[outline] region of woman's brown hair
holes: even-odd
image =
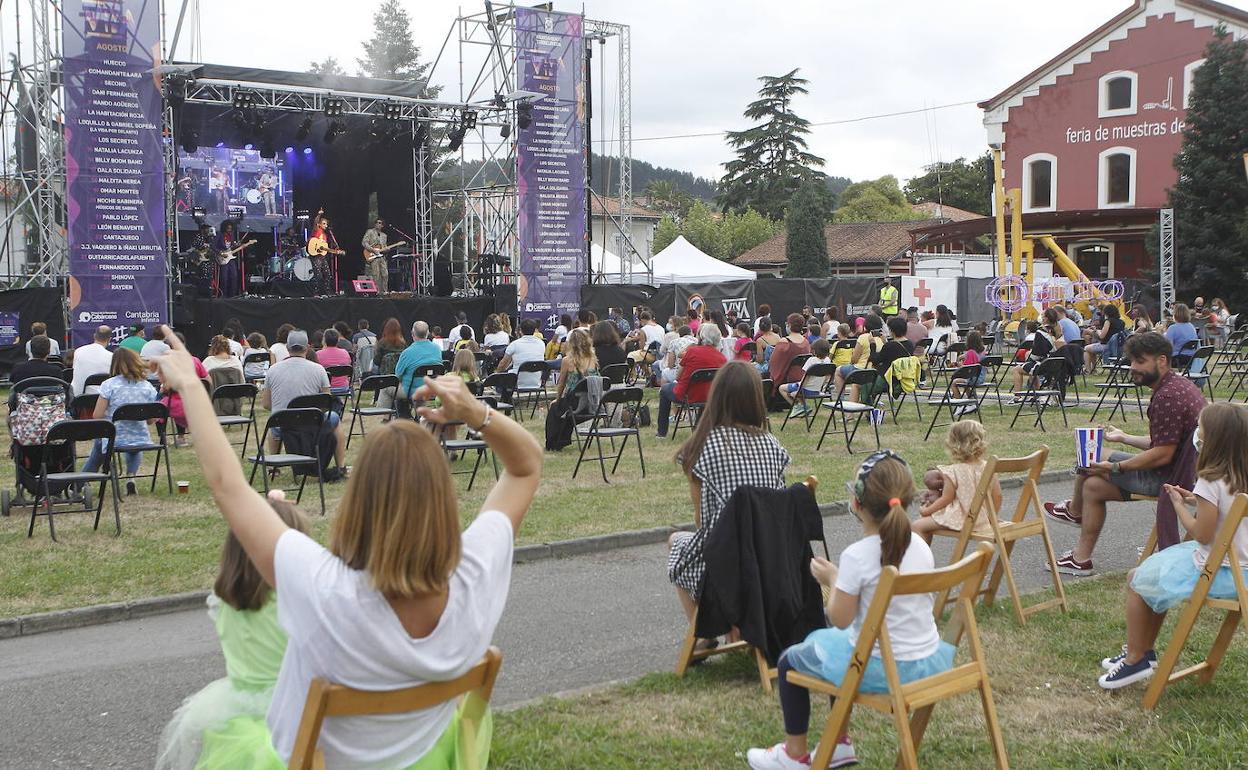
[[[406,341],[403,334],[400,322],[393,317],[386,320],[383,326],[383,329],[379,344],[383,344],[389,347],[402,347],[406,345]]]
[[[218,575],[213,588],[214,593],[225,603],[237,610],[258,610],[266,603],[272,589],[264,580],[259,571],[245,552],[234,533],[230,530],[223,545]],[[268,502],[286,525],[300,532],[307,532],[307,518],[295,505],[285,500],[275,500],[270,498]]]
[[[1209,481],[1224,480],[1233,494],[1248,492],[1248,408],[1225,402],[1216,402],[1205,407],[1199,418],[1199,429],[1201,436],[1201,447],[1196,463],[1196,470],[1198,477]]]
[[[888,456],[875,462],[862,479],[858,501],[860,509],[869,515],[876,524],[881,540],[881,566],[899,566],[910,543],[911,532],[910,523],[906,511],[914,496],[914,481],[908,466],[896,456]]]
[[[388,597],[408,598],[444,592],[461,557],[461,533],[456,492],[443,451],[430,431],[411,421],[395,420],[379,428],[368,437],[352,473],[331,531],[329,549],[352,568],[369,573],[373,587]]]
[[[755,367],[745,361],[732,361],[720,368],[713,379],[707,402],[693,434],[680,449],[676,459],[686,474],[690,474],[697,461],[710,433],[714,428],[724,426],[733,427],[749,433],[760,434],[765,433],[767,416],[761,377]]]
[[[611,321],[604,320],[595,323],[591,329],[592,341],[594,345],[620,345],[620,339],[618,331],[616,327]]]
[[[1184,303],[1178,303],[1173,306],[1172,313],[1173,318],[1176,323],[1189,323],[1191,319],[1190,310]]]
[[[137,353],[128,348],[118,347],[113,354],[110,367],[110,376],[122,376],[129,380],[136,381],[142,381],[147,377],[149,370]]]
[[[210,340],[209,355],[217,355],[230,352],[229,339],[223,335],[216,335]]]

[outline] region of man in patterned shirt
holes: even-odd
[[[1172,346],[1161,334],[1146,332],[1129,336],[1122,355],[1130,361],[1130,375],[1133,383],[1153,390],[1147,413],[1149,436],[1131,436],[1112,426],[1105,426],[1104,439],[1143,450],[1136,454],[1116,452],[1088,468],[1079,469],[1073,499],[1058,503],[1045,503],[1046,514],[1051,521],[1080,527],[1081,532],[1077,546],[1057,559],[1058,572],[1083,577],[1093,573],[1091,556],[1104,523],[1107,501],[1128,501],[1133,497],[1157,497],[1158,548],[1164,548],[1179,541],[1177,518],[1168,496],[1160,494],[1162,484],[1167,483],[1190,490],[1194,484],[1196,452],[1192,437],[1206,402],[1199,387],[1170,368]]]

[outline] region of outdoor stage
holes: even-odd
[[[264,334],[270,344],[274,343],[277,328],[286,322],[308,331],[328,328],[337,321],[345,321],[354,330],[358,319],[368,319],[372,332],[380,334],[385,321],[392,317],[400,320],[405,338],[410,338],[410,328],[413,321],[422,320],[448,331],[456,324],[455,317],[460,312],[465,313],[470,324],[480,330],[487,315],[497,312],[515,315],[516,297],[514,285],[499,286],[494,296],[460,297],[441,297],[391,294],[384,297],[365,297],[349,296],[305,298],[242,297],[227,299],[186,299],[176,309],[175,327],[186,333],[192,352],[205,352],[213,335],[218,334],[229,319],[238,319],[247,332],[258,331]]]

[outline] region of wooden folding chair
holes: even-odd
[[[1212,680],[1241,621],[1248,627],[1245,611],[1248,607],[1248,591],[1239,558],[1233,546],[1233,539],[1237,529],[1248,515],[1248,494],[1241,493],[1236,496],[1231,509],[1215,534],[1207,561],[1187,602],[1145,693],[1142,704],[1147,711],[1154,709],[1168,684],[1198,673],[1201,683],[1208,683]],[[1205,607],[1227,611],[1223,622],[1206,658],[1198,663],[1178,671],[1174,670],[1200,613]],[[1224,561],[1229,562],[1236,591],[1236,599],[1219,599],[1210,597],[1209,592],[1213,581]]]
[[[491,646],[477,665],[455,680],[428,683],[403,689],[383,691],[365,691],[331,683],[319,677],[311,682],[288,767],[294,770],[310,770],[325,767],[323,754],[316,746],[325,717],[335,717],[398,714],[430,708],[463,695],[466,701],[459,725],[461,745],[475,746],[477,734],[486,715],[489,702],[502,659],[499,649]],[[479,766],[474,751],[465,751],[462,759],[469,770],[476,770]]]
[[[786,674],[789,683],[835,698],[817,750],[811,762],[811,768],[827,768],[836,745],[836,737],[846,732],[854,705],[860,704],[893,717],[897,730],[899,751],[895,766],[912,770],[919,768],[917,754],[935,703],[962,693],[978,691],[997,768],[1008,768],[1008,760],[999,724],[971,598],[984,578],[994,549],[982,542],[971,555],[952,565],[935,571],[900,574],[896,567],[885,567],[861,628],[853,655],[840,687],[822,679],[791,671]],[[970,660],[945,672],[902,685],[900,680],[884,616],[893,597],[938,592],[946,593],[955,586],[960,586],[954,613],[942,637],[956,647],[966,635]],[[889,686],[888,694],[860,693],[858,689],[877,641]]]
[[[1050,449],[1043,445],[1039,450],[1023,458],[989,458],[960,531],[938,530],[933,534],[957,538],[951,561],[962,559],[972,541],[993,543],[998,558],[987,585],[976,588],[972,601],[982,596],[985,604],[990,606],[996,595],[1004,574],[1018,621],[1023,625],[1030,614],[1055,606],[1068,613],[1069,608],[1041,504],[1037,485]],[[1042,539],[1056,597],[1024,607],[1011,563],[1012,548],[1017,541],[1037,535]],[[993,479],[998,473],[1027,473],[1012,520],[1002,521],[994,507],[991,492]],[[977,511],[985,510],[992,530],[991,534],[978,534],[974,532]],[[957,600],[949,597],[947,589],[936,598],[935,611],[938,618],[948,603]],[[1027,518],[1029,506],[1035,515],[1031,520]]]
[[[683,677],[690,666],[695,663],[717,655],[735,652],[751,652],[756,662],[763,691],[769,695],[773,692],[772,681],[778,677],[777,669],[771,666],[761,650],[740,639],[708,649],[695,650],[697,639],[696,632],[698,611],[696,609],[689,623],[686,635],[681,645],[675,670],[677,677]],[[817,490],[818,480],[814,475],[807,477],[803,483],[811,489],[812,494]],[[825,540],[824,544],[825,558],[830,558]]]

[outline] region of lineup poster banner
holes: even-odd
[[[517,7],[516,24],[518,85],[521,90],[544,94],[544,98],[533,103],[531,126],[518,131],[517,166],[518,208],[518,237],[520,249],[519,309],[521,318],[539,318],[545,328],[553,330],[561,313],[576,313],[587,272],[586,183],[584,135],[585,118],[583,16]]]
[[[159,5],[148,0],[65,0],[63,6],[66,152],[71,340],[74,346],[88,343],[98,325],[113,326],[115,339],[122,335],[121,329],[137,322],[150,326],[167,321],[167,265],[164,253],[165,237],[164,174],[161,139],[162,100],[155,68],[159,62]]]

